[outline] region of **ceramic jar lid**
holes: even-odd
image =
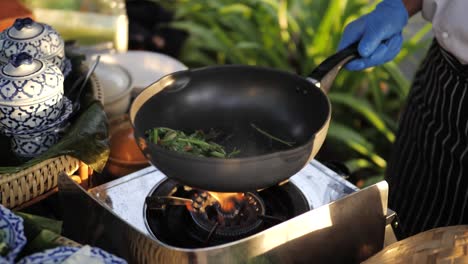
[[[58,32],[54,30],[51,26],[33,21],[31,18],[18,18],[11,27],[7,29],[3,32],[3,36],[0,36],[0,55],[4,60],[8,60],[11,56],[22,52],[26,52],[35,58],[49,59],[60,53],[63,53],[64,47],[64,42]]]
[[[23,52],[12,56],[8,64],[0,67],[0,105],[22,105],[31,104],[59,94],[63,94],[63,87],[64,77],[60,69],[55,65],[43,60],[35,59],[27,53]]]

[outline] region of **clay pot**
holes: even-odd
[[[151,165],[149,163],[139,148],[135,141],[133,130],[127,114],[113,119],[109,123],[110,149],[110,155],[106,167],[106,172],[112,177],[119,177],[124,176]]]

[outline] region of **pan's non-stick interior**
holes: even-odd
[[[142,135],[146,130],[156,127],[166,127],[183,130],[189,132],[200,129],[204,130],[215,129],[224,133],[219,142],[229,151],[235,148],[241,151],[237,157],[247,157],[256,156],[290,148],[286,145],[271,139],[256,130],[254,126],[282,140],[294,143],[293,147],[300,146],[311,140],[325,123],[330,111],[326,97],[320,90],[304,79],[292,74],[265,68],[242,66],[226,66],[205,68],[177,73],[166,78],[174,78],[172,85],[148,99],[137,112],[134,123],[138,134]]]

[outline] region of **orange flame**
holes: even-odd
[[[189,211],[193,212],[194,210],[192,203],[187,202],[186,204],[185,202],[186,207]]]
[[[243,199],[244,195],[243,193],[227,193],[213,192],[209,192],[210,195],[219,202],[222,211],[226,212],[230,212],[234,210],[235,208],[235,203],[236,201],[240,201]]]

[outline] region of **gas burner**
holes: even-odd
[[[253,193],[245,193],[224,194],[205,192],[195,193],[193,199],[193,203],[189,210],[193,220],[203,231],[208,232],[208,240],[213,236],[217,239],[236,237],[241,237],[248,234],[252,234],[263,222],[262,217],[265,213],[265,207],[260,197]],[[227,197],[218,198],[223,195]]]
[[[295,185],[290,183],[265,189],[258,192],[238,193],[229,194],[200,191],[187,186],[182,186],[171,180],[165,180],[153,189],[150,195],[146,199],[146,225],[154,237],[163,242],[173,246],[187,248],[201,248],[219,245],[241,239],[262,231],[310,210],[310,206],[301,192]]]

